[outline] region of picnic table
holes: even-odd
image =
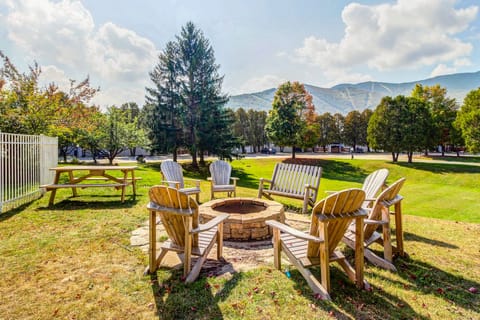
[[[132,185],[133,194],[134,200],[136,195],[136,180],[142,179],[135,177],[134,171],[138,166],[115,166],[111,165],[109,166],[66,166],[50,168],[50,170],[55,171],[55,177],[52,184],[43,185],[39,186],[47,191],[51,191],[49,202],[49,206],[53,205],[57,189],[64,188],[71,188],[72,190],[73,196],[77,196],[77,188],[100,188],[111,187],[122,190],[121,197],[122,204],[124,202],[126,189],[127,185]],[[69,179],[67,183],[60,183],[60,176],[67,172]],[[122,177],[116,177],[108,173],[113,171],[121,171],[123,175]],[[91,182],[96,181],[98,183],[83,183],[87,181]],[[99,184],[98,181],[104,181]]]

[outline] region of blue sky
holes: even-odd
[[[100,86],[101,90],[93,101],[103,107],[133,101],[143,105],[146,86],[151,86],[148,74],[157,61],[158,54],[169,40],[173,40],[187,21],[192,21],[202,30],[213,46],[221,74],[225,75],[223,88],[226,93],[235,94],[253,92],[275,87],[287,79],[324,87],[346,82],[355,83],[370,80],[392,82],[414,81],[437,75],[459,72],[474,72],[480,70],[480,4],[478,0],[416,0],[374,1],[306,0],[302,1],[270,0],[223,1],[219,0],[139,0],[135,1],[115,0],[52,1],[48,0],[0,0],[0,49],[23,71],[35,60],[43,67],[42,82],[53,82],[66,87],[69,79],[80,80],[89,75],[93,86]]]

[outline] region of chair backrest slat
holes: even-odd
[[[388,169],[380,169],[373,172],[369,175],[368,175],[363,184],[362,189],[363,190],[365,191],[366,195],[366,199],[374,199],[384,185],[388,177],[389,173]]]
[[[372,207],[369,214],[368,219],[373,220],[382,220],[382,210],[387,210],[390,205],[397,199],[402,199],[402,197],[398,194],[402,187],[406,179],[402,178],[395,182],[382,192],[380,194],[377,198]],[[370,224],[366,224],[364,228],[364,235],[366,239],[370,238],[377,229],[378,225]]]
[[[302,195],[305,191],[305,185],[308,184],[318,189],[321,175],[321,167],[304,165],[293,164],[277,163],[272,176],[273,185],[270,190],[297,195]],[[315,191],[315,199],[317,191]]]
[[[170,239],[175,245],[183,247],[185,244],[185,233],[188,226],[186,219],[192,219],[192,228],[197,228],[199,223],[198,209],[198,205],[194,199],[174,188],[163,186],[153,186],[149,191],[150,201],[155,205],[162,207],[162,211],[158,211],[162,222]],[[191,216],[177,214],[179,208],[184,213],[187,209],[191,211]],[[198,235],[193,235],[193,247],[198,246]],[[168,207],[173,210],[168,211]]]
[[[345,232],[353,219],[366,210],[361,208],[362,204],[365,199],[365,193],[362,189],[352,188],[335,193],[318,202],[313,209],[310,230],[310,234],[317,237],[319,236],[323,228],[327,228],[326,233],[328,236],[328,252],[331,255],[341,240]],[[308,257],[318,257],[320,248],[318,243],[309,242],[307,253]],[[328,216],[329,218],[327,222],[320,221],[319,216]]]
[[[222,160],[217,160],[212,163],[209,168],[212,178],[214,184],[217,185],[228,185],[230,182],[231,173],[232,169],[229,163],[226,162]]]
[[[170,181],[178,181],[180,184],[179,188],[184,188],[184,183],[182,167],[176,162],[171,160],[166,160],[161,163],[161,170],[165,180]],[[169,186],[174,188],[176,184],[170,183]]]

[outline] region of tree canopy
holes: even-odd
[[[307,126],[306,120],[309,113],[308,107],[312,100],[311,96],[306,90],[303,84],[296,82],[292,83],[288,81],[279,86],[275,94],[271,109],[268,116],[266,126],[266,131],[269,138],[276,144],[280,146],[292,146],[292,158],[295,158],[295,148],[302,145],[302,134]]]
[[[458,113],[456,123],[461,130],[467,149],[471,152],[475,153],[480,151],[480,88],[470,91],[465,98],[462,106]]]

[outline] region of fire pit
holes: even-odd
[[[285,218],[283,205],[274,201],[250,198],[228,198],[224,199],[213,200],[200,205],[199,210],[200,215],[205,222],[210,220],[223,213],[229,213],[230,217],[224,222],[224,240],[231,240],[246,241],[253,240],[263,240],[272,237],[272,229],[265,224],[265,220],[276,220],[284,223]]]

